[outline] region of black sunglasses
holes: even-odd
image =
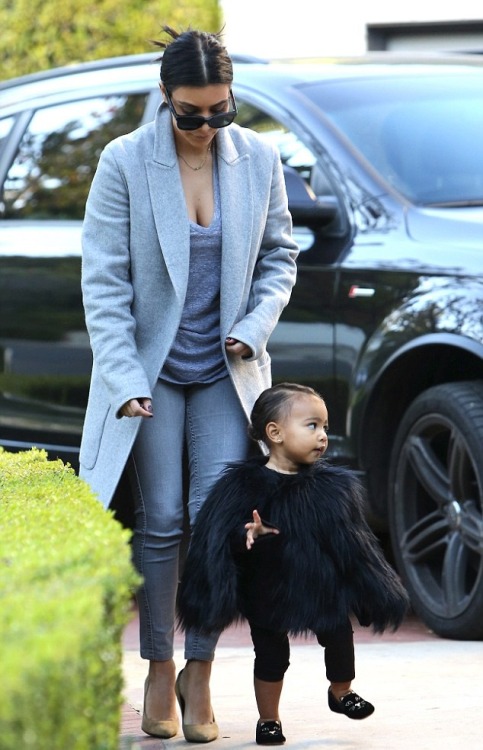
[[[217,129],[225,127],[231,124],[234,120],[238,112],[235,100],[233,93],[230,88],[230,97],[231,107],[230,111],[218,113],[209,117],[204,117],[200,115],[179,115],[175,109],[168,91],[165,89],[166,100],[171,113],[176,121],[177,127],[181,130],[195,130],[200,128],[206,123],[212,128]]]

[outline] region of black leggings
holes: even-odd
[[[289,666],[290,650],[289,638],[286,632],[278,632],[259,627],[250,622],[251,636],[255,652],[254,673],[256,678],[269,682],[277,682],[282,680]],[[331,682],[349,682],[355,678],[353,632],[351,623],[347,619],[347,623],[336,631],[315,633],[318,642],[325,650],[324,655],[327,679]]]

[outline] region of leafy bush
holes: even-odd
[[[2,700],[0,704],[0,750],[116,750],[119,742],[119,727],[122,702],[122,633],[128,619],[132,594],[139,581],[130,560],[129,533],[97,501],[88,487],[71,469],[60,461],[48,461],[45,452],[36,450],[13,455],[0,450],[0,588],[2,595],[0,614],[0,662],[2,666]]]

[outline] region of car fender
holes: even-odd
[[[409,404],[423,389],[439,383],[483,378],[483,335],[481,313],[483,306],[483,284],[474,280],[462,280],[461,284],[442,278],[437,292],[433,289],[423,294],[407,299],[384,318],[365,344],[353,373],[352,389],[347,417],[347,432],[364,469],[386,460],[398,424]],[[438,367],[434,366],[435,358],[439,358]],[[435,308],[436,292],[438,296],[438,304]],[[431,367],[425,367],[426,362],[431,363]]]

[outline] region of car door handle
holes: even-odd
[[[373,296],[375,293],[375,289],[368,287],[363,287],[356,285],[352,285],[349,290],[348,295],[349,298],[364,297],[368,298]]]

